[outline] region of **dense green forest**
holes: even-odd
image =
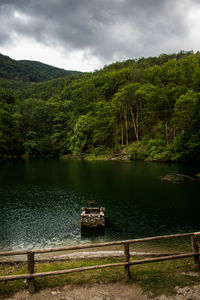
[[[67,72],[57,70],[53,71],[52,67],[43,69],[41,63],[22,61],[21,71],[13,67],[10,59],[4,60],[4,56],[0,55],[0,158],[20,157],[24,155],[32,157],[58,157],[68,155],[73,155],[77,157],[95,157],[99,155],[107,157],[113,157],[120,153],[127,153],[132,160],[167,161],[188,161],[200,159],[200,52],[195,53],[182,51],[177,54],[162,54],[157,57],[143,58],[114,63],[92,73]],[[30,66],[30,70],[24,67]]]
[[[18,61],[14,60],[7,56],[0,54],[0,78],[3,79],[1,78],[12,80],[20,80],[26,82],[38,82],[45,81],[74,74],[75,73],[81,73],[79,72],[73,71],[69,71],[51,66],[40,62],[34,61],[22,60]]]

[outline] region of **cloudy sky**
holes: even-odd
[[[15,59],[23,59],[36,60],[66,69],[88,71],[101,68],[106,64],[131,58],[154,56],[164,53],[171,53],[183,50],[200,50],[200,0],[0,0],[0,53]]]

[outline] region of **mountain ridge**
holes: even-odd
[[[12,80],[20,80],[26,82],[39,82],[46,81],[62,77],[66,77],[70,75],[83,73],[82,72],[78,71],[75,71],[67,70],[49,65],[41,62],[29,60],[15,60],[11,58],[10,57],[0,53],[0,78]]]

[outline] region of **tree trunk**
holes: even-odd
[[[124,111],[125,127],[126,129],[126,145],[128,148],[128,128],[127,115],[127,111]]]
[[[139,142],[139,128],[138,115],[139,115],[137,110],[136,115],[136,121],[137,135],[137,139]]]
[[[131,115],[133,123],[135,136],[136,136],[136,140],[139,141],[138,128],[138,114],[136,115],[136,119],[132,110],[132,107],[131,109]]]
[[[119,141],[120,143],[119,136],[119,132],[120,130],[118,125],[116,121],[115,128],[115,132],[114,137],[113,144],[115,151],[119,148]]]
[[[123,130],[122,117],[120,112],[120,120],[121,134],[121,146],[125,145],[124,144],[123,135]]]
[[[173,138],[177,137],[176,136],[176,127],[174,123],[173,125]]]
[[[169,141],[168,128],[169,130],[168,126],[168,122],[166,120],[165,125],[166,135],[166,139],[167,145],[169,145]]]

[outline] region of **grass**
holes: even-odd
[[[136,284],[142,288],[143,290],[151,295],[156,296],[163,294],[167,295],[171,295],[175,293],[175,286],[184,287],[200,283],[200,276],[192,276],[188,272],[194,271],[193,259],[186,259],[153,263],[149,264],[132,266],[131,271],[132,279],[125,284]],[[124,271],[123,267],[116,267],[114,268],[110,268],[62,275],[37,278],[36,283],[38,290],[50,287],[62,286],[66,284],[79,285],[97,283],[104,283],[102,284],[117,282],[124,282]],[[107,264],[123,261],[118,258],[108,258],[106,259],[100,259],[84,260],[48,263],[37,263],[35,266],[35,272],[42,272],[74,268],[83,267],[94,265]],[[22,289],[26,289],[27,285],[25,280],[15,280],[17,281],[3,282],[0,283],[0,297],[4,297],[6,295],[10,295]],[[25,263],[12,265],[4,264],[0,264],[0,275],[22,274],[27,272]]]

